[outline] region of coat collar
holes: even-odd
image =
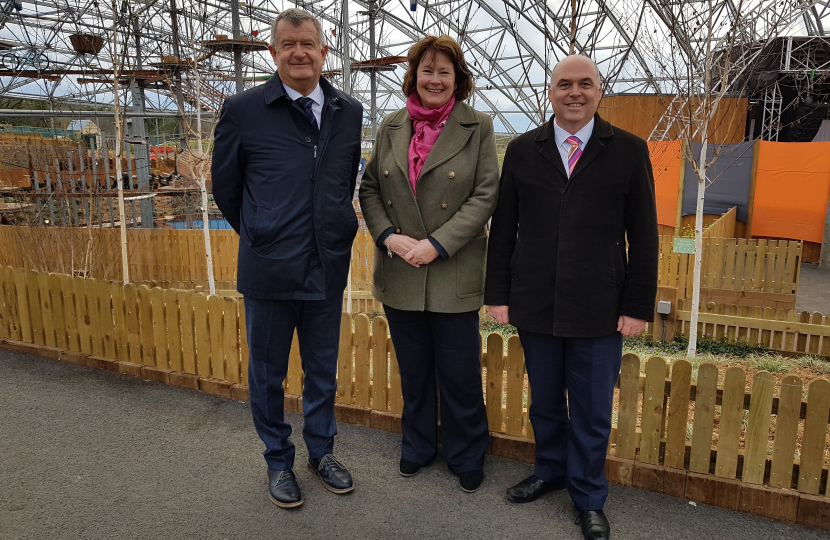
[[[553,164],[555,169],[566,179],[566,186],[592,161],[600,154],[604,145],[601,139],[607,139],[614,136],[612,125],[600,117],[598,113],[594,113],[594,129],[582,155],[579,159],[570,178],[565,171],[561,156],[558,149],[553,132],[554,117],[552,116],[549,121],[545,123],[537,133],[535,140],[541,143],[540,154]]]
[[[457,101],[443,129],[425,162],[421,172],[421,177],[459,153],[467,143],[476,126],[479,122],[473,109],[465,103]],[[412,124],[409,118],[408,112],[405,108],[390,115],[386,126],[397,165],[408,179],[408,152],[413,133]]]
[[[269,105],[278,99],[283,97],[289,99],[279,75],[278,71],[275,71],[273,75],[263,86],[264,95],[266,104]],[[337,91],[328,81],[325,77],[320,77],[319,83],[324,95],[326,103],[339,104],[339,96]]]

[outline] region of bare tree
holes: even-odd
[[[645,32],[638,43],[640,50],[650,50],[659,81],[654,84],[668,96],[666,111],[652,133],[652,140],[675,138],[688,140],[699,139],[702,145],[696,156],[692,144],[684,145],[687,160],[692,164],[698,181],[695,226],[695,259],[690,337],[687,355],[694,358],[696,352],[700,293],[704,198],[707,185],[707,172],[719,156],[718,148],[709,159],[707,155],[709,145],[720,146],[723,141],[712,141],[714,131],[732,132],[744,111],[730,110],[723,98],[746,95],[749,77],[759,64],[767,44],[793,27],[816,1],[741,0],[730,10],[724,9],[722,4],[709,0],[662,13],[669,30],[668,35]]]

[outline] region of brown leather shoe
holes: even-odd
[[[549,482],[539,479],[536,475],[532,475],[512,487],[507,489],[506,496],[509,501],[517,503],[524,503],[534,501],[547,492],[564,489],[565,485],[564,479],[558,482]]]

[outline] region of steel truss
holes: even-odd
[[[342,0],[251,0],[240,4],[236,18],[229,2],[218,0],[116,0],[112,4],[94,0],[32,0],[17,8],[14,0],[0,1],[0,40],[18,66],[0,66],[0,93],[5,97],[45,101],[59,108],[112,107],[112,76],[101,72],[112,68],[116,57],[121,70],[155,70],[157,75],[133,79],[138,91],[130,91],[131,78],[121,79],[124,103],[139,110],[195,112],[200,107],[209,119],[223,96],[236,92],[236,81],[249,88],[274,71],[268,52],[208,51],[202,43],[222,35],[268,41],[271,21],[280,11],[297,5],[320,17],[330,49],[324,70],[333,73],[333,83],[342,86],[343,48]],[[411,45],[426,34],[449,34],[461,43],[476,82],[475,107],[492,115],[499,131],[518,133],[543,122],[550,112],[545,90],[553,64],[572,51],[594,57],[603,75],[606,93],[659,93],[673,96],[680,93],[678,72],[698,72],[704,49],[700,37],[710,3],[699,0],[547,0],[413,0],[381,0],[377,2],[376,56],[404,56]],[[823,37],[830,27],[830,1],[784,0],[781,10],[808,6],[790,33]],[[349,62],[369,61],[368,0],[349,0]],[[400,90],[405,66],[389,71],[376,71],[378,116],[382,116],[404,105]],[[770,15],[758,13],[751,21],[753,2],[748,2],[750,18],[737,27],[745,40],[763,36]],[[351,92],[370,109],[369,72],[351,69]],[[716,27],[730,27],[737,10],[732,0],[714,0],[712,13]],[[78,53],[70,40],[73,33],[104,37],[103,49],[96,54]],[[198,102],[193,70],[198,64],[201,76]],[[191,63],[177,67],[162,59],[173,56]],[[43,54],[48,60],[48,69],[36,63]],[[118,34],[118,51],[113,48],[114,29]],[[801,57],[794,53],[790,58],[797,63]],[[69,69],[83,74],[65,74]]]

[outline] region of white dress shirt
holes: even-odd
[[[585,147],[592,134],[594,123],[594,118],[591,118],[588,124],[581,129],[577,133],[571,134],[559,126],[554,117],[554,135],[558,150],[562,159],[566,174],[570,176],[568,164],[568,156],[572,145],[565,140],[570,136],[576,136],[580,141],[579,146],[580,150],[584,152]]]
[[[321,128],[321,118],[324,99],[324,94],[321,87],[320,87],[319,83],[312,92],[305,97],[310,98],[313,102],[311,108],[314,115],[317,121],[318,128]],[[285,90],[288,97],[295,101],[301,97],[304,97],[302,94],[291,88],[287,85],[283,84]]]

